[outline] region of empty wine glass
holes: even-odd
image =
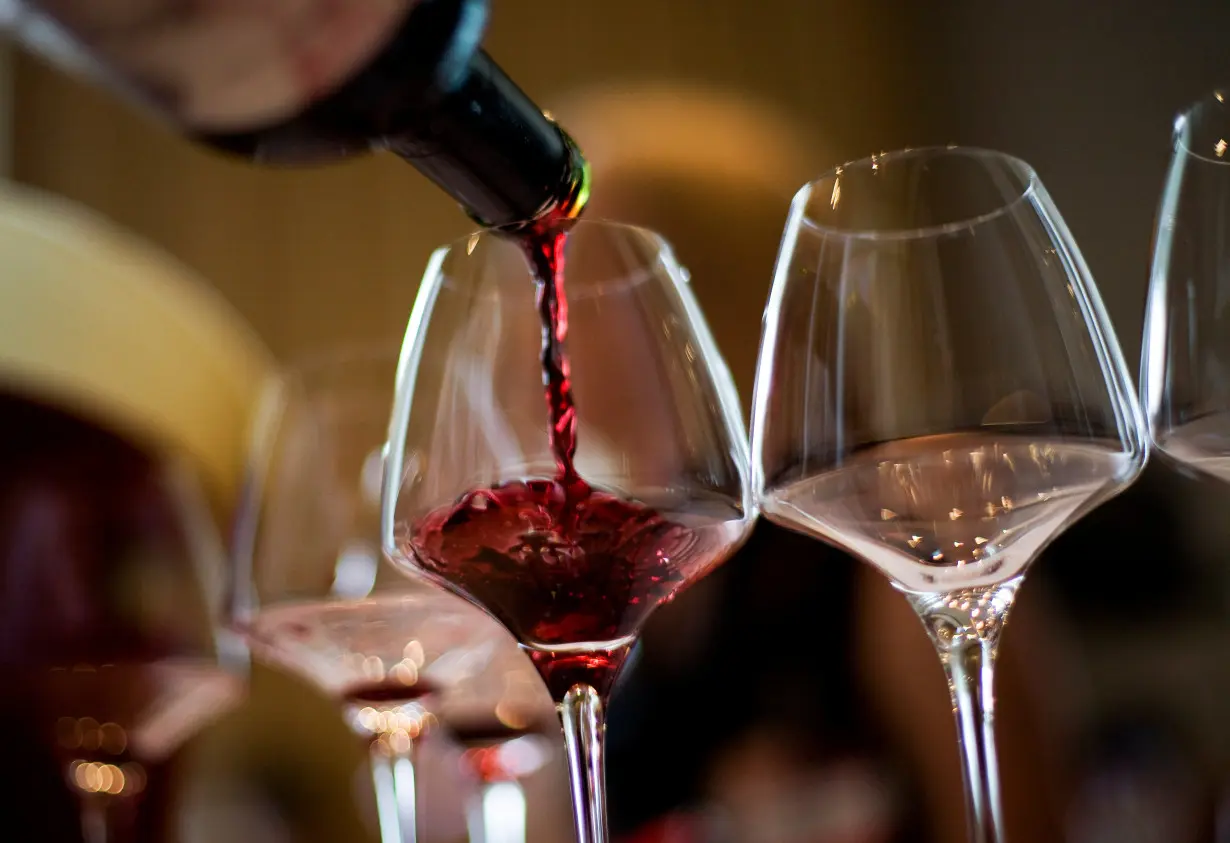
[[[1230,293],[1230,239],[1226,235],[1226,222],[1230,207],[1230,158],[1225,157],[1230,137],[1230,110],[1222,93],[1215,93],[1180,114],[1174,124],[1173,151],[1156,222],[1153,260],[1142,353],[1141,390],[1155,444],[1164,455],[1201,473],[1230,482],[1230,315],[1223,304]]]
[[[530,655],[560,710],[568,752],[577,835],[585,843],[607,839],[603,775],[604,704],[637,634],[652,611],[725,559],[744,541],[755,516],[747,472],[745,432],[734,387],[688,287],[686,274],[660,237],[641,228],[583,220],[547,252],[528,253],[516,239],[480,234],[434,253],[428,266],[406,335],[386,466],[384,538],[390,558],[475,602],[505,624]],[[566,288],[537,281],[544,254],[565,265]]]
[[[231,623],[248,638],[255,656],[299,675],[336,700],[348,724],[368,743],[382,839],[387,843],[414,841],[417,829],[413,755],[418,741],[437,720],[433,704],[455,685],[476,680],[494,661],[527,660],[505,629],[462,599],[408,578],[382,562],[379,529],[379,499],[384,446],[398,358],[396,345],[336,349],[297,361],[269,386],[254,435],[247,495],[238,517]]]
[[[1026,568],[1067,526],[1129,485],[1145,464],[1147,436],[1122,355],[1082,256],[1037,176],[1024,162],[996,152],[950,147],[902,151],[847,164],[801,189],[791,207],[768,303],[754,398],[752,446],[754,482],[765,517],[846,550],[878,568],[911,601],[936,647],[950,682],[963,760],[971,841],[982,843],[1003,839],[993,735],[992,671],[999,637]]]

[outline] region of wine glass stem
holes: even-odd
[[[414,760],[414,744],[404,751],[391,751],[386,742],[375,740],[370,743],[369,758],[376,797],[381,843],[416,843],[417,833],[416,798],[416,782]]]
[[[558,707],[563,726],[578,843],[606,843],[608,836],[606,808],[604,743],[606,726],[603,702],[594,687],[577,683],[567,693]]]
[[[467,829],[470,843],[525,843],[527,804],[522,786],[515,780],[481,783],[471,801],[467,814]]]
[[[911,603],[922,620],[942,662],[950,687],[963,770],[970,843],[1001,843],[1005,840],[994,734],[994,668],[999,639],[1022,578],[1018,577],[1000,585],[938,594],[910,595]]]
[[[985,639],[966,640],[941,655],[952,692],[960,752],[962,756],[970,843],[1001,843],[1004,839],[997,759],[994,738],[994,700],[992,687],[996,643]]]

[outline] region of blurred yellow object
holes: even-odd
[[[215,504],[229,509],[240,486],[249,425],[262,387],[274,371],[271,354],[237,313],[199,277],[168,255],[72,201],[0,181],[0,387],[66,409],[160,452],[183,455],[193,461]]]

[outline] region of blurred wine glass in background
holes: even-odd
[[[20,697],[15,701],[56,754],[70,788],[81,802],[86,841],[128,840],[135,831],[135,815],[152,769],[168,760],[187,739],[242,700],[244,654],[227,636],[215,637],[213,622],[225,560],[222,544],[193,472],[182,463],[164,463],[111,433],[61,411],[11,396],[0,397],[0,615],[0,662]]]
[[[256,657],[299,675],[336,701],[349,726],[368,743],[381,837],[387,843],[413,841],[424,823],[417,801],[415,761],[418,745],[435,734],[449,735],[494,752],[542,720],[551,703],[541,687],[537,697],[480,696],[491,682],[501,689],[510,673],[533,669],[508,633],[496,622],[458,597],[414,580],[382,563],[379,523],[383,452],[397,369],[397,346],[340,347],[297,360],[269,384],[253,434],[248,487],[238,516],[230,623],[249,640]],[[476,838],[481,839],[480,814],[471,821]],[[440,730],[442,704],[447,729]]]

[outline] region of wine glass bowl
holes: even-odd
[[[841,166],[799,191],[792,204],[768,302],[753,404],[752,443],[753,482],[764,517],[843,549],[878,568],[910,601],[926,627],[948,673],[964,761],[972,840],[981,843],[1003,839],[991,719],[991,678],[997,642],[1028,564],[1069,525],[1131,484],[1146,463],[1148,436],[1117,342],[1083,258],[1036,174],[1026,163],[1001,153],[951,146],[891,152]]]
[[[563,232],[531,232],[528,240],[483,233],[436,251],[430,261],[407,329],[388,440],[382,525],[385,549],[394,564],[463,596],[499,620],[530,655],[563,717],[579,836],[585,842],[606,840],[601,756],[602,706],[642,625],[653,611],[733,553],[750,532],[756,511],[748,481],[746,437],[734,385],[691,294],[687,275],[660,236],[632,226],[579,220]]]
[[[673,258],[658,237],[631,227],[581,222],[567,237],[567,314],[571,387],[575,397],[576,471],[593,490],[580,508],[570,512],[569,493],[558,476],[543,393],[540,347],[543,330],[534,306],[534,277],[519,245],[496,235],[479,235],[434,255],[408,331],[394,426],[390,433],[389,550],[394,563],[456,591],[489,611],[531,650],[607,651],[627,647],[652,609],[726,557],[744,537],[753,508],[747,493],[737,400],[726,372],[709,368],[719,359]]]
[[[1226,156],[1230,135],[1230,111],[1223,94],[1215,91],[1177,116],[1173,133],[1173,150],[1157,217],[1141,366],[1141,391],[1157,450],[1178,464],[1223,481],[1230,481],[1230,328],[1222,302],[1229,289],[1223,272],[1230,255],[1226,244],[1224,218],[1230,203],[1230,160]]]
[[[924,592],[995,584],[1016,576],[1065,525],[1132,482],[1147,453],[1113,336],[1081,260],[1039,181],[1026,164],[996,152],[945,148],[903,151],[847,165],[803,189],[794,201],[768,310],[753,428],[754,476],[766,517],[855,550],[906,590]]]

